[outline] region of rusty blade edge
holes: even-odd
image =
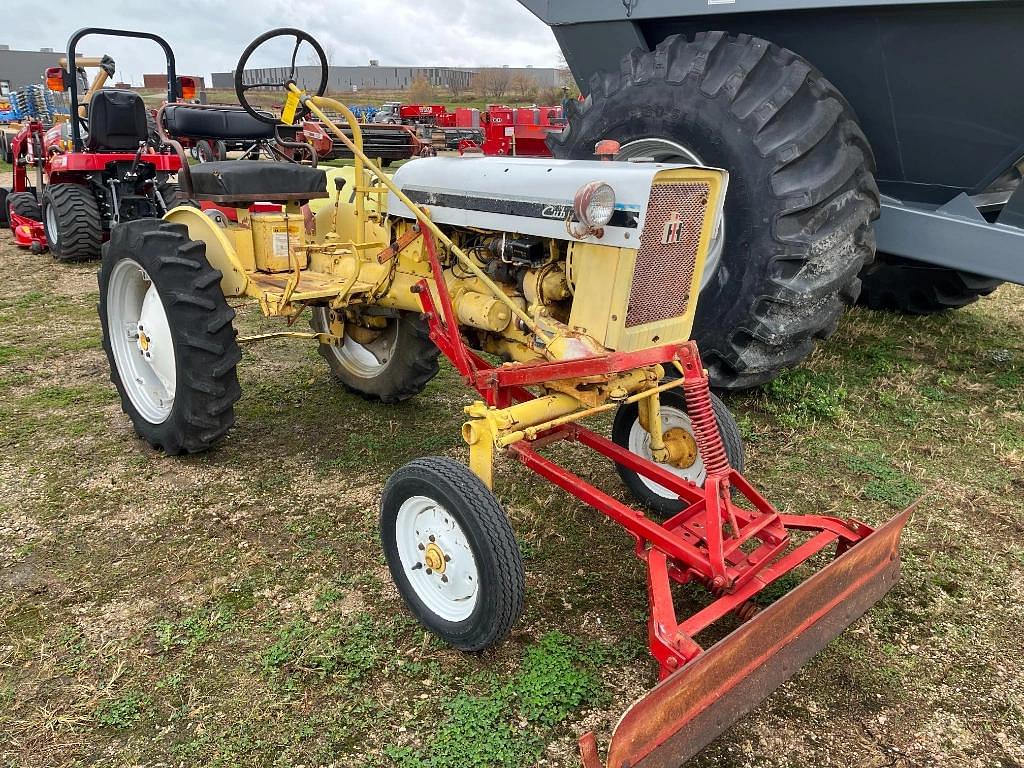
[[[898,547],[901,531],[915,508],[916,503],[777,601],[634,703],[623,715],[611,739],[608,768],[677,768],[758,704],[887,593],[898,580],[900,565]]]

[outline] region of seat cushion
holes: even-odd
[[[92,151],[136,151],[140,143],[148,140],[148,131],[145,106],[141,97],[132,91],[115,89],[101,89],[94,94],[88,105],[89,127],[87,146]]]
[[[326,174],[323,170],[288,162],[243,160],[210,162],[192,166],[191,176],[194,195],[198,198],[224,202],[233,200],[244,201],[266,201],[305,200],[327,196]]]
[[[200,107],[182,104],[170,104],[165,107],[163,114],[164,128],[171,137],[178,137],[218,139],[246,141],[272,140],[274,136],[274,125],[261,122],[240,107]]]

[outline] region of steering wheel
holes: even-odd
[[[310,34],[295,28],[279,28],[268,32],[258,37],[246,48],[236,66],[234,73],[235,92],[241,106],[252,116],[261,122],[275,125],[280,122],[278,118],[259,111],[250,104],[246,97],[248,91],[258,88],[277,88],[287,91],[288,83],[295,83],[297,74],[296,59],[300,47],[303,42],[309,43],[316,53],[320,69],[320,79],[315,95],[322,96],[326,91],[329,73],[327,57],[321,45]],[[243,81],[246,65],[256,49],[268,41],[278,37],[294,37],[295,41],[287,80],[283,82],[260,82],[244,84]],[[301,105],[296,114],[296,120],[300,120],[309,114],[309,110]]]

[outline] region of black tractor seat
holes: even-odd
[[[190,167],[193,195],[196,199],[228,204],[234,203],[247,204],[257,201],[279,203],[298,201],[303,203],[314,198],[328,197],[326,174],[324,170],[287,162],[246,160],[231,160],[205,163]]]
[[[148,129],[144,102],[138,94],[132,91],[117,89],[102,89],[93,94],[88,106],[89,127],[86,145],[89,150],[95,152],[136,152],[140,143],[148,140]]]
[[[163,110],[163,121],[165,130],[171,137],[186,137],[196,139],[216,139],[242,141],[269,141],[275,138],[275,126],[258,120],[240,107],[226,106],[222,107],[196,106],[185,104],[167,104]]]

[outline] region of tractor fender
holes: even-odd
[[[206,256],[211,266],[221,272],[221,286],[225,297],[235,297],[245,295],[249,280],[236,248],[217,223],[200,210],[190,206],[180,206],[166,213],[164,220],[185,225],[188,229],[190,239],[204,242],[206,246]]]

